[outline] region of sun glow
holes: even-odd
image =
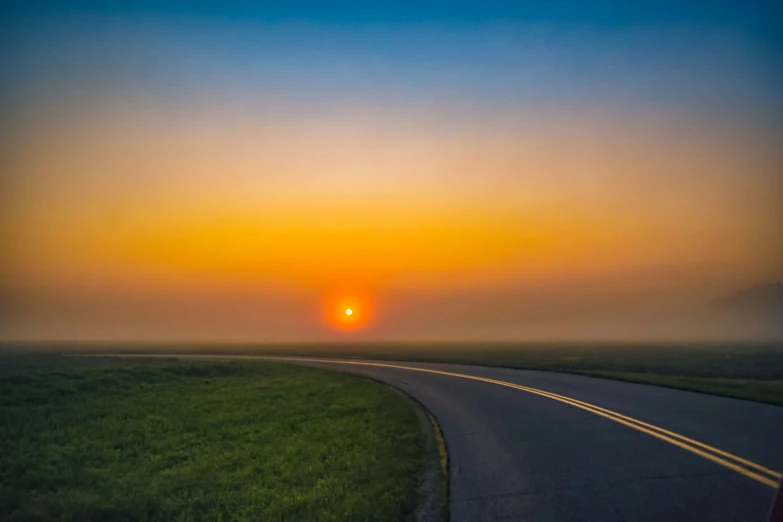
[[[340,289],[331,294],[324,303],[326,320],[329,326],[341,330],[351,330],[366,327],[371,316],[371,299],[367,292],[355,289]]]

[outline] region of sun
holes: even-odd
[[[372,299],[368,292],[351,288],[353,289],[339,289],[327,296],[324,305],[325,318],[330,327],[345,331],[360,329],[366,328],[373,314]]]

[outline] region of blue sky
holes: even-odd
[[[502,111],[521,104],[540,107],[548,104],[637,105],[696,111],[726,110],[729,115],[749,111],[765,114],[778,105],[776,93],[781,85],[779,36],[772,25],[776,9],[771,2],[480,2],[364,3],[275,2],[18,2],[5,5],[2,77],[7,90],[26,93],[53,90],[128,89],[163,98],[213,88],[231,93],[238,100],[261,91],[314,107],[343,96],[365,103],[408,101],[452,100],[459,105]]]
[[[342,22],[363,22],[372,21],[405,22],[425,20],[477,21],[491,19],[520,19],[616,25],[681,21],[693,21],[719,23],[758,23],[771,22],[769,17],[777,9],[774,2],[759,1],[743,2],[735,0],[696,1],[618,2],[611,0],[571,1],[564,0],[546,1],[427,1],[423,2],[401,1],[362,2],[357,0],[332,2],[292,0],[282,1],[203,1],[193,0],[167,1],[149,0],[119,1],[79,0],[60,1],[10,0],[4,3],[9,11],[24,12],[53,12],[76,11],[111,12],[140,12],[162,14],[192,14],[233,18],[252,17],[260,19],[302,18]]]

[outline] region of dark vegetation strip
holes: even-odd
[[[255,362],[213,362],[67,357],[49,356],[0,356],[0,520],[332,520],[391,521],[412,519],[417,505],[419,477],[425,458],[425,439],[412,402],[385,386],[357,376],[279,363]]]
[[[742,379],[708,378],[702,377],[609,371],[584,371],[582,372],[573,372],[591,376],[661,386],[727,397],[736,398],[779,405],[783,406],[783,381]]]
[[[662,386],[779,405],[783,406],[783,343],[742,343],[671,344],[623,343],[472,344],[366,345],[348,345],[260,347],[240,346],[242,353],[258,353],[332,357],[362,358],[419,362],[435,362],[502,367],[571,373]],[[225,347],[227,351],[238,347]]]
[[[441,362],[575,373],[683,389],[774,404],[783,405],[783,342],[659,343],[585,343],[379,343],[351,344],[330,343],[277,345],[265,344],[208,344],[186,343],[159,344],[119,343],[66,343],[6,344],[1,348],[7,350],[78,352],[154,353],[253,354],[374,359],[419,362]]]

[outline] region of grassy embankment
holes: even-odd
[[[419,476],[427,456],[422,429],[411,401],[374,381],[348,375],[276,363],[250,362],[187,362],[0,355],[0,520],[362,520],[403,520],[412,516],[417,502]]]
[[[307,348],[264,350],[268,352],[319,356],[350,357],[467,364],[563,372],[662,386],[774,404],[783,406],[783,346],[775,344],[588,344],[505,345],[475,345],[467,344],[448,346],[426,345],[390,347],[379,346],[362,348],[336,347],[317,349]]]
[[[665,386],[774,404],[783,405],[783,343],[707,343],[703,344],[651,343],[518,343],[368,344],[272,345],[146,344],[99,344],[65,344],[35,345],[36,349],[85,352],[89,351],[195,353],[255,354],[378,359],[423,362],[443,362],[565,372]]]
[[[687,344],[554,343],[550,344],[484,344],[372,346],[359,347],[337,346],[318,348],[304,346],[258,350],[269,353],[340,357],[357,357],[468,364],[563,372],[656,385],[775,404],[783,406],[783,345],[770,343],[744,344]]]

